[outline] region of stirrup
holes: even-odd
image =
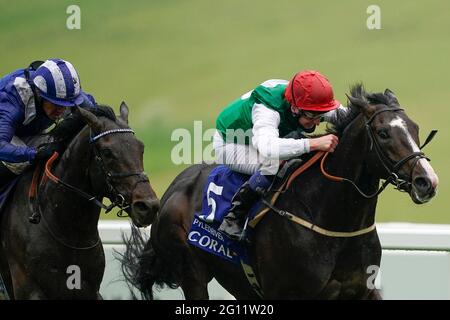
[[[247,229],[249,221],[249,217],[246,218],[246,219],[240,235],[237,241],[240,242],[242,242],[246,240],[247,239],[246,234],[247,236]]]
[[[247,240],[247,236],[246,238],[247,232],[247,227],[249,222],[249,218],[247,217],[245,221],[244,225],[238,236],[234,235],[232,236],[228,233],[224,231],[219,231],[223,233],[227,236],[227,237],[237,242],[243,242]]]
[[[41,219],[41,216],[39,212],[36,211],[35,210],[29,218],[29,222],[33,224],[39,224]]]
[[[235,241],[241,241],[241,239],[245,236],[244,232],[247,224],[247,218],[246,220],[243,227],[241,227],[241,223],[236,221],[231,222],[232,226],[233,227],[229,228],[230,223],[224,220],[217,230],[221,233],[225,235],[226,237]],[[233,232],[229,229],[239,229]],[[228,226],[225,225],[228,224]]]

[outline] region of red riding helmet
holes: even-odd
[[[328,80],[323,75],[316,71],[307,70],[297,73],[289,83],[285,91],[285,98],[290,104],[302,110],[318,112],[326,112],[337,108],[341,105],[336,99],[335,101],[332,87]]]

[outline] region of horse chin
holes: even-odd
[[[143,221],[135,214],[134,214],[132,209],[130,207],[126,209],[125,209],[133,224],[135,226],[138,228],[145,228],[149,226],[150,224]]]
[[[151,224],[148,224],[146,225],[134,222],[133,223],[134,225],[139,228],[146,228]]]
[[[434,190],[432,193],[422,196],[418,194],[414,187],[413,187],[410,192],[410,196],[414,203],[419,204],[424,204],[428,202],[435,196],[436,192]]]
[[[127,210],[129,217],[130,217],[133,224],[135,226],[139,228],[145,228],[149,226],[153,223],[154,219],[152,218],[150,222],[149,219],[143,219],[138,215],[133,213],[131,209],[129,212]]]
[[[138,228],[145,228],[149,226],[149,224],[142,223],[142,222],[138,220],[140,219],[133,219],[132,217],[132,221],[133,225],[137,227]]]

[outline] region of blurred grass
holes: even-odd
[[[352,83],[362,80],[370,91],[381,91],[387,87],[394,90],[411,118],[421,126],[422,140],[430,129],[438,128],[439,134],[426,151],[440,179],[439,194],[430,204],[415,206],[408,197],[390,190],[380,196],[377,217],[378,221],[405,221],[450,223],[447,195],[450,189],[448,163],[450,136],[448,126],[449,108],[450,2],[443,0],[409,3],[396,0],[375,2],[381,8],[382,30],[366,29],[367,8],[373,1],[358,0],[331,2],[322,0],[311,2],[286,0],[270,1],[153,0],[119,1],[11,1],[0,0],[0,40],[2,44],[0,75],[25,66],[32,60],[59,57],[70,60],[79,71],[84,89],[94,94],[98,101],[112,105],[117,110],[120,101],[126,100],[131,110],[130,122],[146,145],[145,168],[159,197],[183,166],[175,166],[170,159],[170,153],[176,142],[171,142],[170,137],[174,128],[192,129],[194,120],[202,120],[211,126],[222,107],[266,79],[275,78],[290,79],[295,72],[306,68],[321,70],[332,82],[337,98],[344,102],[345,94]],[[77,3],[81,9],[81,30],[67,30],[66,25],[66,7]]]

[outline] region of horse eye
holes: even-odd
[[[383,139],[387,139],[390,138],[390,137],[387,131],[385,130],[381,130],[377,132],[378,136]]]
[[[114,157],[112,151],[109,149],[106,148],[101,150],[102,155],[106,158],[112,158]]]

